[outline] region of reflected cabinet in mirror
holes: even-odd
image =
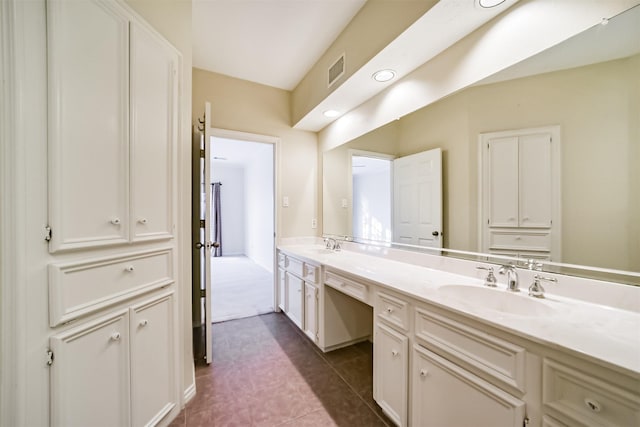
[[[557,161],[557,169],[532,166],[533,156],[521,148],[519,161],[527,166],[533,199],[527,202],[532,207],[549,201],[550,216],[539,223],[551,231],[557,241],[555,252],[538,251],[539,247],[525,253],[506,251],[504,255],[541,258],[562,265],[559,271],[588,276],[598,276],[625,283],[640,284],[640,117],[640,7],[636,7],[609,21],[607,26],[600,25],[528,60],[413,113],[325,153],[323,157],[323,233],[375,240],[398,242],[395,222],[394,195],[388,196],[384,185],[377,184],[378,196],[389,200],[391,230],[363,230],[361,225],[354,225],[354,216],[362,220],[354,199],[354,181],[369,165],[359,166],[352,156],[399,158],[438,148],[442,154],[442,221],[440,235],[442,247],[460,251],[495,253],[487,244],[484,227],[487,220],[483,174],[482,136],[506,131],[547,128],[558,129],[558,148],[550,162]],[[618,270],[632,274],[615,274],[600,270]],[[547,190],[554,192],[558,199],[548,198]],[[553,230],[553,219],[559,225]],[[509,168],[508,160],[502,167]]]

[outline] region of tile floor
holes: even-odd
[[[245,256],[212,257],[212,322],[219,322],[273,312],[273,285],[274,275]]]
[[[221,426],[281,426],[285,427],[312,426],[328,427],[333,426],[393,426],[372,399],[372,344],[365,342],[323,354],[283,313],[270,314],[213,324],[213,362],[210,366],[196,364],[196,395],[174,421],[170,427]]]

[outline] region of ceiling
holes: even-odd
[[[293,90],[365,3],[365,0],[192,0],[193,36],[193,66],[202,69],[286,90]]]

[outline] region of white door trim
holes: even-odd
[[[278,269],[276,252],[278,239],[281,228],[281,219],[279,213],[277,200],[280,200],[279,176],[280,150],[281,138],[273,136],[219,128],[210,128],[210,137],[222,138],[242,141],[273,144],[273,193],[274,197],[273,202],[273,214],[274,222],[273,226],[274,232],[272,249],[273,277],[273,302],[274,312],[279,311],[278,306],[278,279],[277,275]]]

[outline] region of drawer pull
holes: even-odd
[[[119,332],[115,332],[111,334],[110,339],[112,341],[119,341],[121,337],[121,334]]]
[[[423,377],[423,378],[428,376],[428,371],[425,369],[421,369],[420,372],[420,376]]]
[[[593,412],[597,413],[601,412],[602,408],[601,404],[597,401],[593,399],[587,398],[585,398],[584,402],[587,407]]]
[[[140,327],[143,327],[147,325],[148,324],[148,320],[146,319],[144,319],[139,322]]]
[[[116,225],[120,225],[121,222],[119,218],[113,218],[110,222],[112,223],[110,224]]]
[[[393,308],[391,307],[387,307],[387,310],[386,308],[387,313],[391,314],[393,312]]]
[[[130,265],[130,266],[125,267],[125,271],[128,272],[134,272],[134,266]]]
[[[393,357],[395,357],[399,355],[399,352],[396,350],[392,350],[391,353]]]
[[[141,224],[147,224],[148,220],[145,218],[141,218],[137,221]]]

